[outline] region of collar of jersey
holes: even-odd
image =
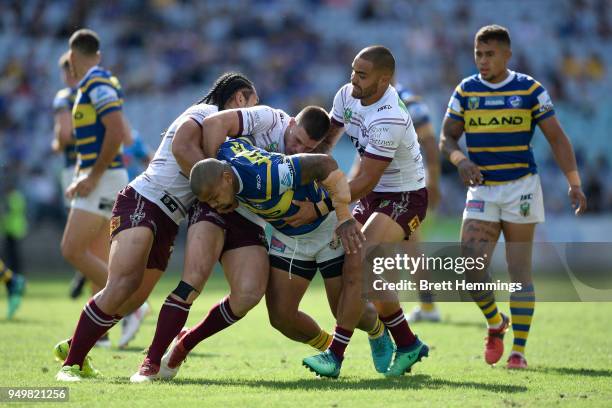
[[[96,66],[91,67],[87,72],[80,82],[79,81],[78,87],[80,87],[86,83],[93,71],[98,70],[99,70],[102,68],[98,65],[94,65]]]
[[[507,70],[509,74],[507,78],[501,82],[499,83],[492,83],[487,81],[483,79],[482,78],[480,74],[478,74],[478,78],[483,84],[492,89],[499,89],[511,82],[516,77],[516,73],[515,72],[511,70]]]
[[[238,194],[242,192],[243,188],[243,183],[240,176],[237,171],[232,165],[231,167],[235,174],[239,182],[239,191],[235,194]]]

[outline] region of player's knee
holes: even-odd
[[[125,275],[108,281],[107,285],[108,289],[112,291],[112,293],[121,298],[128,298],[134,295],[134,293],[139,289],[142,280],[140,275]]]
[[[230,295],[230,299],[232,310],[236,315],[240,316],[244,316],[247,312],[253,308],[259,303],[262,298],[264,293],[256,291],[251,292],[247,291],[242,291],[238,292],[232,292]]]
[[[61,246],[61,253],[65,260],[72,264],[77,263],[82,255],[83,251],[79,250],[76,246],[70,243],[71,242],[62,241]]]
[[[284,333],[291,325],[292,319],[295,315],[295,312],[287,310],[287,308],[284,308],[280,305],[272,305],[268,304],[268,315],[271,326],[282,333]]]

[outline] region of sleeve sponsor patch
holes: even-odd
[[[538,95],[537,99],[540,106],[537,113],[541,113],[549,111],[553,109],[554,108],[551,97],[550,96],[546,90],[543,91],[543,92]]]
[[[118,101],[119,97],[115,89],[108,85],[99,85],[92,89],[89,93],[89,97],[96,110],[99,110],[109,103]]]

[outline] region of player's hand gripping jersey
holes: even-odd
[[[332,119],[334,123],[344,127],[346,133],[361,156],[390,162],[379,182],[372,191],[377,192],[398,192],[418,190],[425,187],[425,172],[416,133],[410,116],[407,109],[394,88],[390,86],[380,100],[370,106],[363,106],[360,100],[352,97],[352,84],[346,84],[337,93],[334,99],[332,111]]]
[[[144,172],[133,180],[130,184],[137,192],[160,207],[164,212],[178,224],[185,218],[190,207],[196,199],[189,186],[189,176],[182,173],[180,168],[172,152],[172,140],[178,128],[186,118],[193,120],[200,126],[206,117],[218,111],[217,106],[205,104],[199,104],[190,107],[175,120],[162,136],[162,140],[153,158]]]
[[[511,71],[507,79],[500,83],[494,84],[484,81],[476,75],[464,79],[457,87],[449,102],[447,116],[464,123],[466,142],[470,159],[478,166],[484,177],[484,185],[494,185],[509,182],[538,172],[530,144],[536,123],[555,114],[553,104],[548,94],[542,85],[529,76]]]
[[[299,162],[297,158],[269,152],[251,145],[245,139],[229,139],[222,144],[216,158],[230,163],[240,183],[237,198],[243,206],[269,223],[276,229],[286,235],[293,236],[307,233],[317,228],[326,217],[321,217],[312,223],[298,227],[292,227],[284,222],[283,218],[293,215],[300,209],[291,202],[295,200],[317,202],[328,197],[328,193],[314,182],[304,186],[300,186],[301,172]]]

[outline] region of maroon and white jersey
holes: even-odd
[[[241,125],[238,136],[245,136],[253,145],[270,152],[285,154],[285,147],[284,134],[289,124],[291,118],[288,114],[281,110],[272,108],[268,106],[261,105],[255,107],[239,109],[238,112]]]
[[[182,172],[172,152],[172,140],[178,128],[186,119],[190,119],[201,125],[205,118],[217,112],[217,106],[205,104],[198,104],[190,107],[174,121],[164,134],[160,145],[146,170],[129,184],[140,194],[160,207],[178,225],[187,215],[189,209],[196,199],[189,186],[189,175]]]
[[[363,106],[360,100],[351,96],[353,87],[350,83],[343,86],[335,96],[331,115],[333,123],[344,127],[346,133],[361,156],[390,162],[373,191],[378,192],[398,192],[418,190],[425,187],[425,173],[420,148],[412,121],[407,109],[394,88],[390,86],[380,100],[369,106]]]

